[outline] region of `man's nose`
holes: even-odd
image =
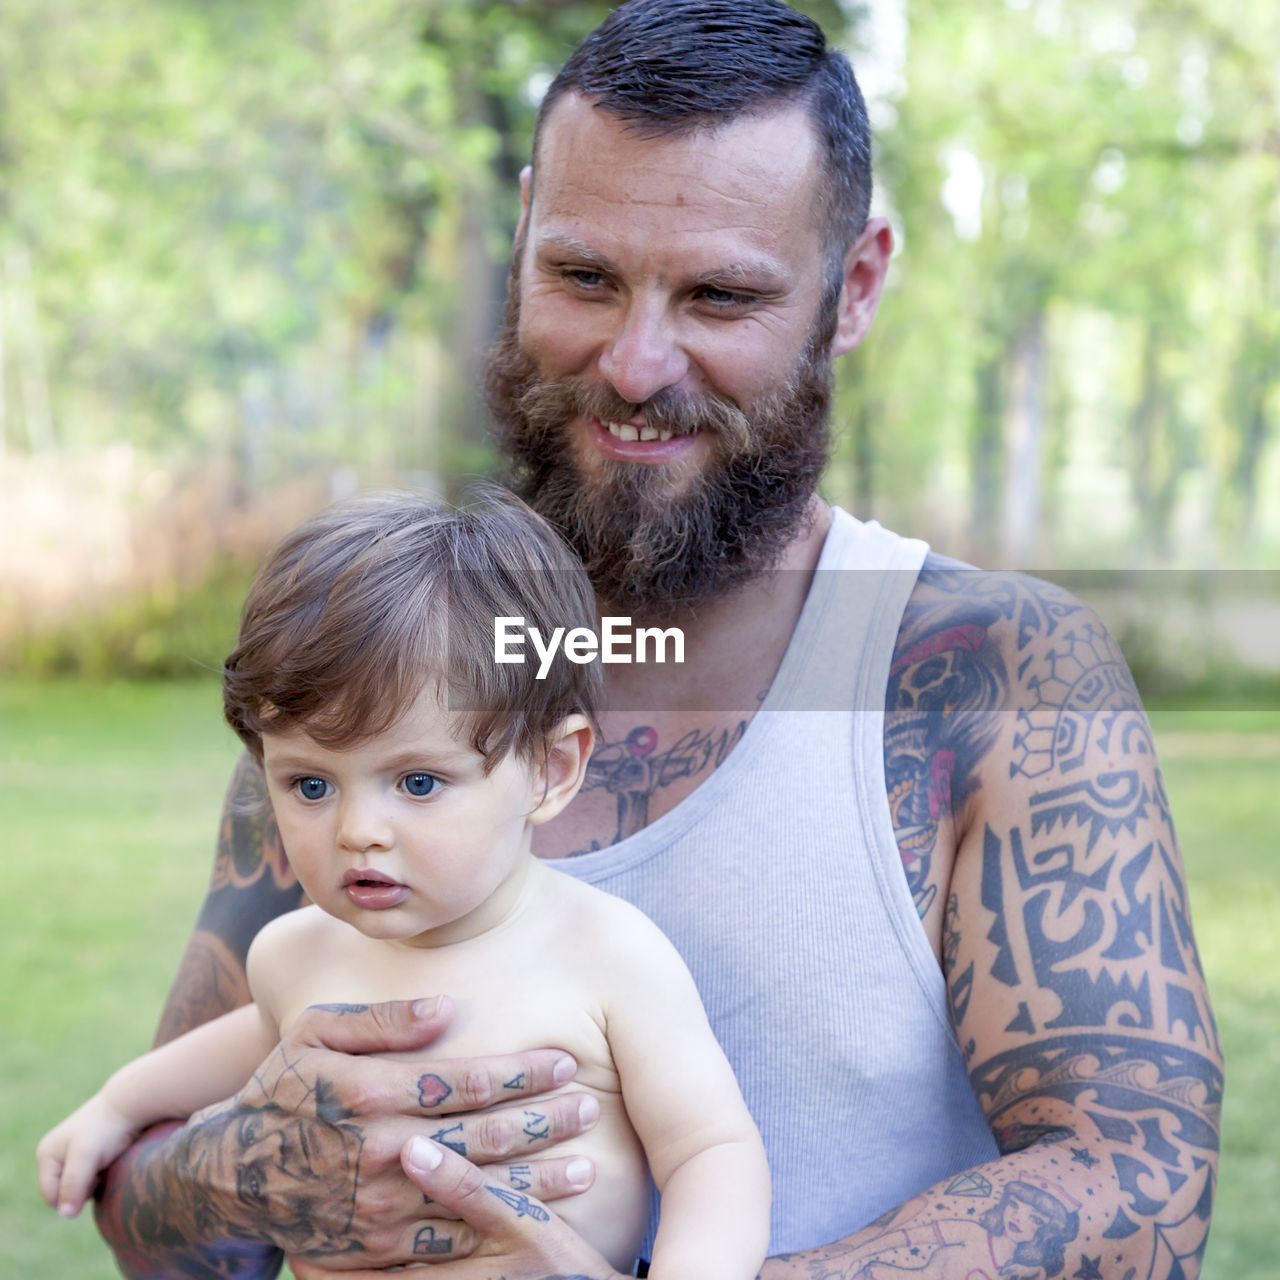
[[[635,299],[627,307],[620,320],[620,327],[603,349],[599,358],[599,370],[623,399],[635,404],[641,404],[663,389],[677,385],[688,374],[689,362],[670,321],[661,307],[647,299]]]

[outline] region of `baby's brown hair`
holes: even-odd
[[[498,664],[494,652],[495,618],[518,616],[547,636],[557,627],[595,627],[595,598],[585,571],[551,526],[510,495],[491,486],[475,505],[461,509],[407,493],[370,495],[331,507],[288,535],[263,564],[245,600],[237,644],[223,665],[224,712],[230,725],[260,760],[263,733],[300,729],[325,746],[345,749],[392,727],[431,680],[490,770],[511,751],[532,760],[567,715],[582,713],[595,725],[603,687],[599,665],[558,658],[540,680],[536,661]]]

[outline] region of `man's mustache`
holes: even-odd
[[[594,383],[580,377],[570,377],[552,381],[536,381],[522,389],[516,404],[530,426],[541,435],[553,433],[575,416],[590,416],[605,422],[629,423],[639,417],[649,427],[680,436],[704,431],[719,437],[726,452],[732,456],[748,449],[752,439],[751,425],[745,414],[734,404],[714,394],[694,394],[666,387],[642,403],[627,402],[608,383]]]

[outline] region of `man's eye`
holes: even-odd
[[[318,800],[323,798],[330,792],[329,784],[323,779],[312,777],[305,777],[297,780],[295,785],[299,795],[305,800]]]
[[[605,278],[602,273],[594,270],[582,268],[565,268],[561,275],[569,283],[584,290],[597,291],[605,284]]]
[[[403,780],[402,784],[406,792],[412,796],[423,797],[430,795],[438,787],[438,782],[433,775],[425,773],[409,773]]]
[[[707,286],[700,291],[700,298],[714,307],[721,308],[740,307],[749,304],[753,299],[748,295],[725,289]]]

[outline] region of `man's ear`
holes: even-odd
[[[536,807],[528,814],[527,821],[535,825],[545,823],[559,814],[575,796],[583,783],[594,740],[594,733],[588,720],[579,713],[568,717],[556,727],[544,745],[538,771],[534,779],[535,789],[534,799]]]
[[[532,183],[533,173],[531,165],[527,165],[522,168],[519,177],[521,204],[521,213],[514,239],[518,243],[525,233],[529,216],[532,193]]]
[[[837,325],[831,348],[833,356],[843,355],[855,349],[866,336],[878,308],[893,248],[892,231],[886,219],[879,217],[869,220],[861,233],[846,253],[843,270],[843,284],[838,304]]]

